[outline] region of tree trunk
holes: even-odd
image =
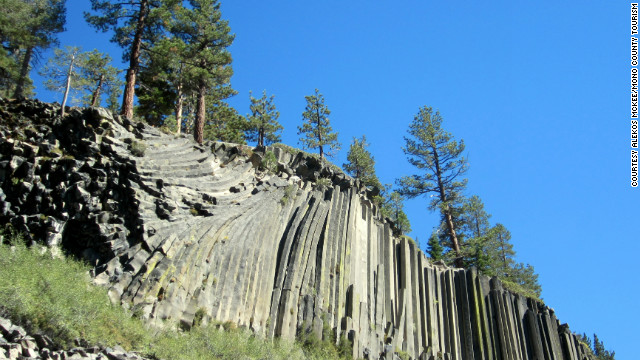
[[[317,116],[317,126],[319,147],[320,159],[322,160],[324,159],[324,155],[322,141],[322,135],[320,125],[321,127],[320,114],[318,109],[316,110]]]
[[[507,275],[507,266],[505,248],[505,242],[501,233],[500,235],[499,233],[498,237],[500,241],[502,253],[503,267],[503,276]]]
[[[94,107],[99,105],[98,99],[99,99],[102,86],[104,79],[104,74],[102,74],[98,80],[98,82],[96,88],[93,93],[92,96],[91,106]]]
[[[65,89],[61,106],[61,117],[65,117],[65,108],[71,83],[71,77],[73,69],[73,65],[75,60],[75,51],[71,56],[71,60],[69,66],[67,74],[67,78],[66,85]]]
[[[434,161],[436,169],[437,185],[439,190],[439,194],[441,202],[445,204],[444,208],[442,210],[447,226],[452,247],[456,255],[456,258],[454,263],[456,267],[463,268],[463,263],[460,250],[459,244],[456,233],[450,208],[446,201],[446,196],[444,186],[442,179],[442,175],[440,167],[438,155],[436,146],[432,146],[433,151],[434,155]]]
[[[24,56],[20,73],[19,77],[17,80],[16,87],[14,93],[14,98],[19,98],[23,97],[24,89],[25,82],[29,72],[30,63],[33,53],[34,47],[30,46],[32,47],[27,48]]]
[[[179,83],[177,87],[177,99],[175,108],[175,112],[177,127],[176,134],[180,134],[181,132],[182,118],[183,110],[184,96],[182,92],[182,83]]]
[[[197,143],[202,144],[204,132],[205,112],[205,106],[206,84],[203,82],[201,82],[198,88],[198,97],[197,102],[196,117],[194,127],[194,138]]]
[[[138,15],[136,30],[132,44],[130,58],[129,68],[126,75],[126,82],[123,99],[121,114],[129,118],[133,118],[133,108],[136,77],[139,67],[139,61],[142,39],[146,18],[148,11],[148,0],[141,0]]]

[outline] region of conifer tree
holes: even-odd
[[[265,89],[261,98],[254,98],[250,93],[250,107],[251,113],[248,117],[248,121],[247,139],[250,141],[256,141],[259,147],[282,141],[280,134],[283,128],[277,120],[280,114],[277,110],[273,101],[276,96],[272,95],[268,98]]]
[[[510,270],[511,272],[506,279],[515,283],[524,289],[540,297],[541,293],[541,287],[538,282],[538,276],[535,272],[534,268],[529,264],[520,263],[516,263]]]
[[[31,15],[29,4],[22,0],[8,0],[3,2],[3,9],[0,13],[0,94],[4,97],[8,97],[12,96],[15,89],[15,85],[20,73],[20,67],[21,47],[25,37],[30,35],[25,25]]]
[[[428,241],[427,246],[427,252],[432,260],[432,261],[436,261],[443,260],[444,256],[443,254],[444,250],[440,242],[438,235],[435,230],[431,235]]]
[[[66,13],[65,0],[7,0],[3,5],[3,10],[0,14],[0,39],[2,43],[2,51],[0,51],[0,62],[3,66],[0,72],[2,78],[1,83],[6,94],[13,89],[13,96],[17,98],[29,95],[32,86],[32,82],[29,76],[32,61],[38,52],[51,46],[57,44],[56,34],[63,31],[66,20]]]
[[[476,195],[474,195],[469,198],[464,200],[462,207],[462,224],[461,231],[467,233],[469,237],[476,237],[478,238],[486,234],[490,226],[489,223],[489,218],[492,216],[484,210],[484,205],[481,199]]]
[[[209,119],[205,122],[204,133],[204,138],[210,140],[214,140],[242,144],[246,144],[245,133],[248,127],[248,122],[245,117],[241,115],[233,108],[223,101],[219,99],[219,95],[212,95],[207,102],[207,113],[206,118]]]
[[[408,218],[404,210],[404,197],[400,193],[396,191],[392,191],[388,196],[385,204],[382,209],[388,208],[389,218],[395,223],[396,227],[402,234],[406,234],[411,232],[411,226]]]
[[[305,149],[313,149],[318,148],[321,160],[325,158],[325,147],[329,147],[326,156],[331,157],[340,149],[340,144],[337,139],[338,133],[334,132],[330,124],[329,116],[331,112],[325,104],[323,95],[319,93],[318,89],[315,89],[315,95],[305,96],[307,103],[305,110],[302,115],[304,121],[303,125],[298,127],[298,134],[301,135],[300,141]]]
[[[64,117],[65,113],[65,108],[68,96],[71,90],[77,90],[81,87],[74,81],[78,76],[79,65],[84,59],[79,47],[68,46],[63,49],[54,49],[54,56],[50,58],[46,66],[39,71],[40,75],[49,79],[44,84],[48,90],[57,92],[59,91],[63,93],[61,105],[61,116]]]
[[[593,353],[596,357],[599,360],[615,360],[615,351],[611,352],[605,349],[603,342],[599,339],[595,333],[594,332],[593,347]]]
[[[511,243],[511,233],[501,224],[499,223],[490,229],[490,235],[488,236],[490,243],[490,252],[492,257],[493,267],[496,270],[494,274],[503,277],[508,276],[513,273],[513,269],[515,265],[513,258],[515,257],[515,252]]]
[[[227,21],[221,18],[220,6],[217,0],[189,0],[189,6],[182,6],[176,7],[176,21],[172,28],[172,33],[185,44],[183,56],[188,59],[186,76],[193,85],[197,101],[194,122],[194,137],[197,142],[202,143],[204,139],[205,118],[207,110],[206,100],[208,91],[225,91],[233,73],[230,65],[232,60],[231,56],[227,49],[233,43],[234,35],[230,33],[230,28]],[[224,95],[217,98],[224,99]]]
[[[343,164],[343,168],[345,172],[354,178],[360,180],[365,186],[372,187],[376,187],[382,191],[382,186],[376,174],[375,167],[375,161],[368,149],[369,144],[366,141],[366,137],[363,135],[360,139],[354,138],[347,154],[347,163]]]
[[[175,122],[177,134],[182,131],[185,113],[185,106],[194,89],[187,76],[187,71],[189,59],[184,56],[186,45],[179,37],[170,36],[158,40],[153,45],[142,57],[142,66],[139,73],[139,86],[137,90],[138,104],[137,113],[149,123],[156,126],[168,125]],[[172,34],[172,26],[176,20],[174,15],[168,22],[169,34]]]
[[[434,197],[430,204],[430,210],[438,209],[443,216],[450,245],[456,257],[454,262],[457,267],[463,267],[463,260],[459,241],[456,231],[452,206],[453,201],[466,186],[466,179],[460,180],[459,177],[467,170],[467,160],[462,154],[464,147],[463,141],[458,142],[454,140],[451,134],[442,129],[442,118],[438,112],[429,107],[421,107],[410,126],[403,150],[408,157],[408,161],[418,169],[421,173],[410,176],[405,176],[398,181],[401,194],[410,198],[424,196],[433,193]]]
[[[107,99],[117,99],[120,95],[123,83],[119,76],[119,69],[111,65],[112,58],[107,54],[102,53],[95,49],[85,53],[79,66],[81,86],[84,93],[83,102],[84,106],[100,106],[102,95],[105,95]]]
[[[63,49],[55,49],[53,57],[49,58],[48,63],[38,72],[44,77],[49,79],[45,82],[45,87],[52,91],[63,93],[62,106],[62,113],[64,117],[64,110],[69,93],[74,93],[82,96],[82,103],[86,106],[99,106],[101,95],[105,93],[109,99],[119,96],[122,83],[118,77],[118,69],[110,65],[111,57],[96,50],[89,52],[82,52],[80,48],[68,46]]]
[[[133,117],[134,99],[134,92],[140,65],[140,60],[143,50],[149,47],[164,31],[163,25],[167,18],[169,10],[179,0],[141,0],[135,1],[91,0],[91,6],[93,13],[85,13],[85,18],[90,25],[103,32],[111,30],[115,33],[111,40],[124,49],[123,59],[129,63],[126,75],[124,94],[122,104],[121,114],[127,117]]]

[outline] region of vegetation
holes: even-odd
[[[372,187],[383,188],[376,174],[375,167],[375,161],[372,155],[367,149],[369,145],[366,141],[366,137],[364,135],[359,139],[354,137],[347,154],[347,163],[343,164],[343,168],[345,172],[354,178],[360,180],[365,186]]]
[[[130,150],[132,154],[133,155],[137,157],[143,157],[146,151],[147,147],[145,143],[140,141],[135,141],[134,139],[130,145]]]
[[[595,357],[596,359],[601,360],[615,360],[615,351],[610,351],[605,349],[603,342],[598,338],[597,334],[593,334],[593,341],[585,334],[580,336],[580,341],[585,344]]]
[[[63,31],[66,20],[66,13],[65,0],[6,0],[2,2],[3,10],[0,14],[0,79],[0,94],[5,97],[12,96],[16,98],[31,95],[33,86],[29,74],[33,62],[38,56],[40,52],[58,43],[57,34]]]
[[[438,236],[438,234],[435,230],[431,235],[428,241],[427,248],[427,252],[430,257],[433,261],[439,261],[444,259],[444,253],[443,255],[444,249],[442,245],[441,246]]]
[[[456,266],[463,267],[462,253],[454,222],[453,203],[455,199],[466,186],[466,179],[460,180],[459,177],[467,170],[467,160],[462,154],[465,148],[463,141],[457,142],[450,133],[446,132],[442,127],[442,118],[437,110],[435,113],[431,107],[421,107],[410,126],[403,150],[408,157],[408,161],[419,170],[418,174],[403,177],[398,182],[400,188],[399,193],[410,198],[434,194],[430,206],[431,210],[439,210],[446,223],[446,232],[449,238],[451,248],[456,256],[454,262]]]
[[[395,224],[397,230],[402,234],[406,234],[411,232],[411,227],[410,222],[404,210],[404,197],[399,192],[384,190],[382,198],[381,211],[383,216],[391,219]]]
[[[0,302],[13,321],[27,328],[29,332],[47,334],[58,346],[71,347],[75,339],[81,338],[92,344],[107,346],[119,345],[128,350],[140,351],[144,356],[166,359],[228,359],[243,358],[266,359],[340,359],[340,347],[334,347],[330,341],[323,341],[323,347],[314,347],[304,343],[294,343],[282,340],[265,340],[238,329],[230,322],[221,325],[228,331],[220,331],[217,324],[194,326],[189,332],[179,332],[168,322],[164,330],[150,329],[120,306],[111,304],[106,289],[89,285],[88,266],[78,261],[63,256],[53,257],[49,250],[26,247],[20,235],[5,230],[4,243],[0,245]],[[196,320],[201,322],[205,314],[200,308],[196,313]]]
[[[121,87],[125,84],[119,77],[119,70],[111,65],[112,60],[109,55],[95,50],[83,53],[83,61],[80,66],[80,89],[82,96],[82,104],[86,106],[101,106],[101,99],[104,94],[107,101],[107,107],[113,111],[117,111],[118,104],[118,100],[122,92]]]
[[[261,169],[266,170],[272,173],[276,172],[278,168],[278,164],[277,159],[275,155],[272,151],[267,151],[261,161],[260,166]]]
[[[340,144],[337,138],[338,134],[334,132],[330,124],[329,116],[331,112],[325,104],[323,95],[319,93],[318,89],[315,89],[314,95],[305,96],[307,103],[305,110],[302,115],[304,121],[303,125],[298,127],[298,134],[301,135],[300,140],[304,149],[313,149],[317,148],[321,159],[324,159],[325,153],[325,147],[329,149],[325,154],[329,157],[333,157],[340,148]]]
[[[69,93],[81,96],[83,105],[88,106],[99,106],[102,93],[108,96],[109,106],[113,111],[120,92],[121,81],[117,78],[118,70],[110,65],[111,57],[96,50],[89,52],[81,52],[81,48],[68,46],[63,49],[55,49],[53,57],[49,58],[47,65],[39,71],[40,75],[48,79],[45,83],[45,87],[49,90],[63,93],[61,112],[61,116],[64,116],[65,107]]]
[[[279,133],[282,131],[283,127],[278,123],[279,113],[273,103],[274,95],[267,97],[266,91],[263,91],[262,97],[258,99],[250,95],[250,99],[251,103],[250,107],[251,113],[248,117],[249,122],[247,132],[247,139],[250,141],[256,141],[259,147],[272,144],[281,141],[281,137]]]
[[[186,75],[193,87],[197,101],[196,106],[194,124],[194,139],[201,144],[204,139],[205,118],[207,110],[206,101],[208,92],[214,91],[220,93],[225,92],[233,72],[230,66],[232,60],[230,53],[226,50],[232,43],[234,39],[227,21],[221,18],[220,6],[217,0],[189,0],[189,7],[182,4],[176,7],[173,24],[171,28],[172,33],[183,45],[182,56],[189,60],[186,70]]]
[[[316,185],[318,190],[323,191],[327,190],[332,184],[331,179],[327,178],[320,178],[316,181]]]
[[[336,341],[336,336],[329,326],[327,321],[323,321],[323,326],[322,339],[320,339],[305,324],[302,329],[297,336],[297,340],[301,345],[306,354],[314,358],[331,359],[338,359],[345,360],[352,359],[352,343],[343,335],[341,336],[339,341]]]
[[[61,116],[64,117],[65,113],[65,108],[68,96],[71,88],[75,88],[72,83],[78,75],[76,69],[80,60],[79,54],[80,48],[68,46],[64,49],[54,49],[54,56],[50,58],[46,67],[40,70],[40,74],[48,79],[45,83],[45,87],[51,91],[63,91],[63,98],[61,104]]]
[[[147,332],[141,323],[130,318],[121,307],[111,304],[104,289],[96,287],[88,287],[87,267],[79,262],[64,258],[53,258],[50,252],[26,247],[19,235],[7,233],[5,243],[0,247],[0,302],[14,321],[27,327],[30,331],[46,333],[60,346],[70,346],[75,338],[83,338],[92,343],[101,343],[105,345],[121,344],[126,349],[141,348],[149,341]]]
[[[91,0],[92,13],[85,13],[85,18],[87,22],[98,30],[105,32],[109,30],[113,31],[114,35],[111,41],[117,44],[124,49],[123,60],[128,61],[129,65],[126,74],[126,79],[121,113],[129,118],[133,117],[134,90],[140,66],[140,60],[143,49],[148,49],[155,39],[163,30],[163,21],[166,17],[166,10],[163,6],[168,0],[153,1],[149,0],[143,0],[136,2],[115,2],[107,0]]]
[[[283,196],[280,201],[281,205],[285,205],[292,199],[296,196],[297,189],[298,189],[297,185],[293,184],[289,184],[285,189],[284,195]]]

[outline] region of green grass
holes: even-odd
[[[0,303],[11,316],[12,320],[33,331],[47,334],[60,346],[69,346],[75,338],[83,338],[92,343],[108,345],[121,344],[125,349],[139,348],[149,340],[148,332],[140,322],[130,318],[121,308],[111,304],[104,289],[89,285],[88,267],[78,262],[65,259],[54,259],[48,251],[41,253],[35,249],[29,249],[14,237],[15,246],[0,245]]]
[[[69,257],[53,257],[50,251],[38,246],[27,248],[19,235],[5,232],[4,243],[0,245],[0,307],[8,314],[12,321],[26,328],[31,333],[43,333],[49,335],[58,346],[70,349],[74,339],[81,338],[93,345],[113,346],[117,344],[128,350],[135,350],[146,356],[162,359],[299,359],[335,359],[336,350],[326,346],[315,348],[307,346],[303,343],[280,340],[265,340],[255,336],[249,331],[237,329],[234,324],[223,324],[215,323],[208,326],[194,327],[189,331],[178,331],[176,324],[166,323],[163,330],[149,329],[143,322],[119,306],[110,304],[105,288],[90,285],[89,266]]]

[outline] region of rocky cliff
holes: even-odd
[[[474,269],[465,270],[432,264],[410,239],[395,236],[393,223],[381,218],[368,190],[336,169],[304,153],[281,147],[262,149],[223,143],[197,144],[187,137],[176,137],[97,108],[72,110],[63,120],[56,117],[57,106],[33,101],[20,102],[0,100],[0,222],[9,222],[32,238],[92,262],[94,282],[108,288],[111,299],[133,309],[154,324],[173,319],[188,328],[196,316],[204,322],[229,321],[262,335],[292,338],[305,333],[320,336],[328,329],[351,340],[355,357],[377,358],[384,353],[405,352],[414,359],[585,359],[588,351],[546,305],[504,290],[498,280],[479,275]]]

